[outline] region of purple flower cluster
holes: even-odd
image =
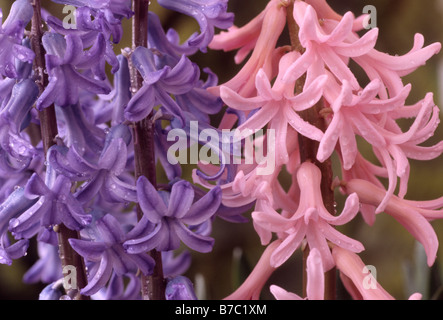
[[[49,284],[40,295],[40,299],[57,299],[63,296],[61,263],[58,254],[57,234],[60,224],[79,233],[79,239],[69,239],[70,246],[84,259],[88,272],[88,284],[80,290],[81,294],[98,299],[140,299],[140,282],[137,274],[151,275],[155,262],[148,250],[162,251],[163,273],[171,279],[167,288],[167,298],[196,298],[188,279],[181,276],[190,264],[190,252],[182,248],[181,244],[196,252],[210,252],[214,244],[211,225],[215,217],[230,219],[221,203],[221,190],[218,186],[206,193],[182,178],[180,165],[171,165],[167,160],[169,130],[186,127],[187,122],[196,119],[209,127],[209,116],[221,110],[222,100],[205,89],[217,85],[217,77],[207,68],[202,69],[208,79],[202,80],[200,67],[189,58],[198,51],[205,51],[214,34],[214,28],[229,28],[233,22],[233,15],[227,12],[227,0],[194,1],[158,1],[166,8],[194,17],[200,26],[200,31],[181,44],[176,30],[164,31],[159,18],[149,11],[148,47],[139,47],[117,55],[112,46],[119,43],[123,35],[122,20],[132,18],[131,0],[66,0],[53,2],[75,7],[75,28],[65,29],[61,20],[42,10],[45,27],[42,43],[45,53],[45,69],[38,73],[47,75],[48,84],[40,94],[36,84],[39,76],[32,66],[35,56],[29,45],[28,33],[25,29],[33,16],[34,8],[30,0],[16,0],[8,17],[0,26],[0,204],[0,263],[8,264],[26,254],[32,238],[37,238],[40,258],[24,277],[25,283],[42,282]],[[134,137],[131,123],[142,120],[150,114],[154,115],[155,160],[161,164],[169,180],[157,190],[145,176],[135,177]],[[39,129],[42,120],[39,114],[47,108],[55,108],[58,134],[52,147],[45,151]],[[136,93],[131,86],[130,64],[143,76],[143,86]],[[142,216],[137,218],[136,204],[141,208]],[[110,75],[105,71],[108,64],[111,71]]]

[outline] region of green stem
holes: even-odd
[[[77,231],[70,230],[65,225],[60,225],[53,229],[57,231],[58,236],[59,254],[63,269],[66,267],[75,268],[75,275],[70,268],[70,276],[75,277],[76,283],[71,282],[70,288],[65,288],[67,295],[76,300],[84,300],[89,299],[89,297],[81,295],[79,289],[85,287],[87,283],[86,271],[84,262],[82,258],[77,252],[73,250],[67,239],[78,239],[79,235]],[[43,33],[42,29],[41,6],[40,0],[33,0],[34,13],[32,18],[31,35],[30,37],[32,50],[36,53],[33,67],[37,86],[38,84],[40,95],[48,84],[48,77],[44,70],[46,69],[45,62],[45,52],[42,43],[42,39]],[[41,135],[45,154],[45,158],[50,147],[54,145],[58,133],[56,117],[54,105],[52,105],[39,112],[40,125]]]
[[[137,179],[141,176],[146,176],[155,188],[157,184],[154,144],[154,124],[151,113],[147,118],[133,124],[134,136],[135,170],[135,175]],[[146,300],[165,300],[165,282],[163,272],[161,252],[154,249],[149,252],[150,256],[155,260],[155,266],[152,274],[147,276],[141,275],[142,291],[142,297]],[[132,42],[133,50],[138,46],[147,47],[148,33],[148,19],[149,1],[145,0],[133,0],[133,7],[134,14],[133,23],[133,34]],[[131,64],[131,73],[132,93],[137,91],[143,86],[143,78]],[[139,221],[143,214],[139,206],[137,204],[137,214]]]

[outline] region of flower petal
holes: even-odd
[[[156,223],[160,222],[163,216],[167,215],[168,209],[163,200],[160,196],[157,191],[152,185],[146,177],[142,176],[137,180],[137,197],[141,208],[144,213],[151,222]]]

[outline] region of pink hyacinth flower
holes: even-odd
[[[343,162],[343,168],[348,171],[354,164],[356,155],[358,151],[355,136],[357,134],[361,136],[372,145],[380,147],[386,147],[386,139],[379,133],[377,124],[378,120],[375,116],[403,106],[408,95],[411,89],[410,85],[406,86],[398,95],[390,99],[385,100],[381,100],[376,97],[380,88],[381,84],[379,80],[375,80],[371,82],[355,96],[349,82],[344,80],[341,87],[331,78],[325,91],[325,99],[330,103],[333,113],[333,117],[321,142],[318,150],[317,159],[322,162],[329,158],[334,150],[338,140],[340,144],[341,154]]]
[[[332,248],[332,253],[337,268],[340,272],[340,275],[342,282],[347,290],[355,300],[394,300],[394,297],[387,292],[377,281],[375,277],[371,274],[369,270],[358,255],[343,248],[337,247]],[[408,298],[411,300],[419,300],[423,296],[419,293],[414,293]]]
[[[286,10],[279,0],[271,0],[262,14],[252,25],[246,27],[245,36],[233,43],[232,39],[239,35],[239,31],[234,28],[227,32],[220,35],[216,35],[209,48],[216,48],[228,50],[244,45],[248,48],[252,47],[251,43],[256,42],[251,56],[243,67],[234,78],[223,85],[245,96],[249,96],[255,93],[254,80],[256,75],[260,69],[264,69],[270,77],[271,73],[277,41],[284,28],[286,21]],[[218,95],[220,87],[215,87],[207,89],[211,92]],[[255,35],[251,39],[250,35]],[[233,35],[231,38],[230,33]]]
[[[252,54],[238,73],[230,80],[223,84],[246,98],[256,94],[255,81],[255,77],[261,68],[269,78],[274,78],[278,66],[278,62],[283,54],[288,50],[284,47],[276,47],[279,38],[285,26],[286,20],[286,9],[284,4],[279,0],[271,0],[267,6],[260,15],[249,24],[241,28],[234,27],[225,32],[215,36],[209,47],[213,49],[222,49],[226,51],[240,49],[236,57],[236,62],[243,61],[252,49]],[[218,128],[232,128],[238,118],[231,114],[225,114]],[[211,93],[218,96],[220,95],[220,86],[206,89]]]
[[[262,289],[269,278],[276,269],[270,264],[270,257],[274,251],[278,246],[280,244],[280,240],[276,240],[267,247],[260,258],[253,270],[241,286],[235,290],[236,291],[223,299],[226,300],[258,300],[260,296]]]
[[[320,252],[315,248],[310,251],[306,263],[307,274],[306,293],[307,295],[305,299],[310,300],[324,300],[324,292],[325,288],[324,283],[324,273],[322,259]],[[275,285],[271,285],[270,290],[271,292],[277,300],[302,300],[302,298],[296,294],[287,291],[280,287]]]
[[[410,201],[402,199],[396,196],[392,196],[387,203],[384,211],[398,221],[416,239],[422,244],[427,255],[427,264],[432,267],[436,257],[439,243],[435,232],[429,221],[443,218],[443,210],[434,210],[426,208],[427,203],[422,207],[416,206],[417,202]],[[380,202],[384,201],[385,193],[384,189],[378,187],[367,181],[358,179],[354,179],[345,183],[345,188],[348,193],[358,194],[360,201],[367,204],[377,206]]]
[[[327,79],[326,75],[321,76],[316,79],[300,94],[294,95],[295,82],[291,83],[282,81],[282,77],[288,67],[295,61],[300,58],[300,54],[296,52],[290,52],[283,56],[280,61],[279,68],[279,73],[273,87],[270,80],[262,68],[258,73],[256,77],[255,84],[257,91],[257,96],[248,98],[242,96],[227,86],[221,86],[220,91],[220,95],[223,101],[231,108],[248,112],[258,110],[253,115],[237,128],[241,132],[248,129],[252,132],[256,129],[260,129],[268,125],[268,130],[275,130],[276,156],[276,164],[281,165],[288,162],[289,156],[286,146],[288,137],[288,124],[297,132],[311,139],[320,141],[323,136],[323,132],[314,126],[303,120],[297,112],[305,110],[316,104],[322,96],[322,89]]]
[[[360,86],[356,78],[347,65],[349,58],[363,55],[369,52],[374,47],[377,40],[378,33],[378,29],[374,28],[368,32],[360,39],[355,39],[353,29],[355,20],[354,15],[350,12],[346,13],[340,21],[326,19],[320,24],[317,13],[313,7],[302,1],[296,1],[294,5],[294,18],[300,29],[299,34],[300,44],[306,49],[301,58],[296,61],[287,71],[284,80],[294,81],[307,71],[307,76],[306,83],[308,84],[316,78],[325,73],[328,69],[338,80],[346,80],[354,90],[358,90]]]
[[[390,99],[383,100],[376,98],[381,84],[377,79],[370,82],[358,95],[354,95],[348,82],[344,80],[341,89],[335,81],[329,81],[325,89],[325,98],[331,105],[333,115],[318,150],[317,157],[319,161],[324,161],[329,158],[339,142],[343,170],[349,170],[353,167],[358,151],[355,135],[359,135],[371,144],[375,154],[385,169],[389,179],[389,185],[384,199],[377,208],[377,212],[382,212],[397,185],[397,178],[400,178],[399,196],[402,197],[406,194],[410,168],[408,158],[417,159],[432,159],[440,155],[443,150],[443,143],[430,147],[418,146],[433,135],[439,122],[439,108],[433,103],[433,96],[430,92],[423,100],[412,106],[403,106],[411,88],[408,84],[395,96]],[[414,123],[404,133],[396,122],[397,118],[408,118],[415,117]]]
[[[354,252],[359,252],[364,249],[363,245],[359,242],[346,236],[335,229],[333,226],[346,224],[355,217],[359,209],[359,202],[358,197],[355,193],[350,195],[346,200],[342,213],[336,217],[328,212],[323,203],[320,187],[321,181],[321,172],[315,165],[309,162],[305,162],[299,168],[297,172],[297,180],[300,190],[299,205],[297,209],[290,214],[286,213],[280,214],[270,206],[263,205],[260,211],[254,211],[252,215],[254,222],[264,228],[276,233],[283,241],[275,251],[271,258],[271,264],[276,267],[282,265],[293,253],[300,245],[305,237],[311,249],[315,248],[321,253],[324,269],[326,271],[330,270],[334,265],[328,243],[328,241],[345,248]]]

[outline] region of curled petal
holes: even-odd
[[[209,237],[200,235],[193,232],[188,229],[185,225],[175,220],[172,224],[172,228],[179,238],[190,248],[194,250],[202,253],[206,253],[212,251],[213,245],[214,243],[214,239]]]
[[[106,249],[105,243],[101,242],[90,241],[77,239],[68,239],[69,243],[76,252],[89,261],[97,262],[100,261],[101,257]]]
[[[113,269],[112,268],[112,262],[108,254],[106,252],[102,257],[98,267],[95,273],[92,277],[88,279],[88,283],[85,287],[80,290],[81,294],[89,296],[97,293],[100,289],[104,287],[110,278],[112,274]]]
[[[126,240],[123,244],[124,249],[130,254],[136,254],[143,253],[158,247],[164,241],[165,229],[165,224],[160,223],[156,225],[154,230],[145,235],[140,236],[136,238]],[[130,238],[129,233],[127,238]]]
[[[186,214],[181,220],[184,223],[190,225],[197,225],[205,221],[210,219],[217,211],[221,203],[222,192],[220,187],[216,187],[212,189],[205,195],[193,204]]]

